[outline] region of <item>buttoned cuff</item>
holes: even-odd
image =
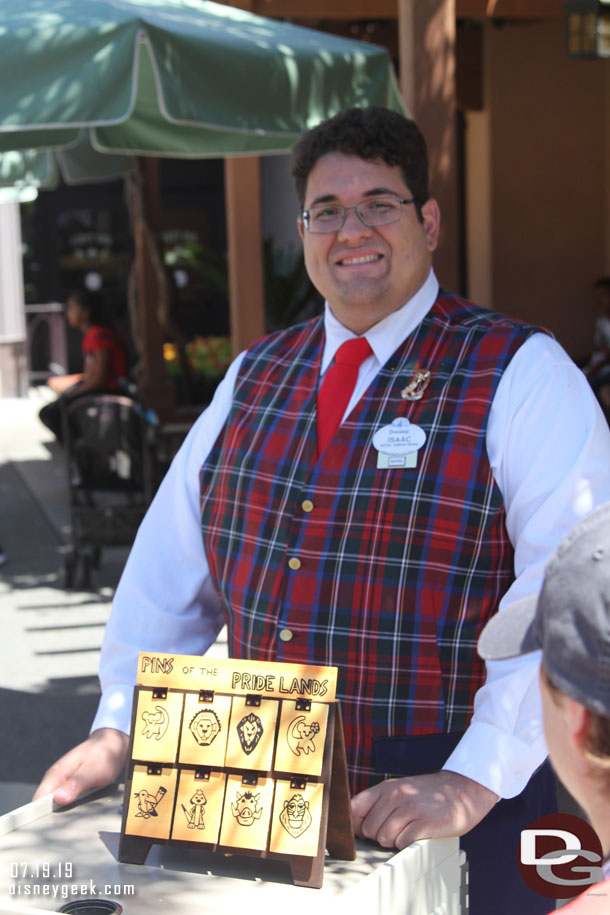
[[[478,782],[503,798],[515,797],[523,790],[534,772],[546,758],[547,751],[544,739],[541,735],[531,743],[527,743],[494,727],[488,723],[473,721],[455,749],[442,768],[455,772]]]
[[[91,727],[91,732],[100,728],[113,728],[126,734],[130,733],[134,688],[133,684],[116,684],[107,688],[102,695],[95,718]]]

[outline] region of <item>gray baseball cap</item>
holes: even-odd
[[[496,614],[483,629],[478,644],[479,655],[486,660],[498,660],[517,656],[541,649],[543,654],[543,664],[551,680],[562,692],[600,714],[610,717],[610,501],[598,508],[577,524],[563,539],[546,567],[542,589],[538,597],[527,598]]]

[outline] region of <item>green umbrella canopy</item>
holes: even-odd
[[[117,176],[129,168],[129,156],[138,155],[199,158],[249,154],[261,155],[288,151],[302,131],[346,107],[376,104],[404,111],[387,51],[381,48],[272,20],[204,0],[0,0],[0,152],[0,185],[30,181],[39,186],[51,186],[56,178],[56,158],[67,181]]]

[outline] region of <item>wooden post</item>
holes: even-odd
[[[264,285],[263,268],[260,161],[258,157],[231,157],[225,159],[225,194],[227,226],[231,337],[234,357],[265,332]]]
[[[161,210],[159,180],[159,164],[156,158],[138,158],[138,173],[131,197],[131,208],[135,250],[138,328],[140,362],[139,393],[146,406],[154,409],[162,420],[170,419],[175,405],[175,389],[166,376],[163,357],[164,336],[160,320],[161,298],[163,294],[162,268],[162,254],[159,247],[159,236],[161,224]]]
[[[439,245],[434,258],[435,269],[442,285],[459,291],[460,279],[459,273],[457,157],[455,117],[455,43],[456,35],[455,0],[429,0],[425,4],[414,0],[399,0],[400,85],[407,109],[422,131],[427,141],[430,165],[430,188],[432,196],[438,200],[441,212],[441,231]]]

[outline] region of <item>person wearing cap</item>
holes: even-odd
[[[117,592],[105,637],[100,672],[103,694],[91,737],[56,764],[39,787],[63,803],[117,775],[125,756],[138,651],[205,652],[226,620],[232,657],[337,666],[356,832],[387,847],[402,848],[419,838],[459,835],[470,859],[470,915],[512,913],[519,904],[532,915],[539,900],[521,892],[514,856],[500,853],[514,831],[552,809],[554,788],[541,729],[536,666],[526,659],[487,673],[475,647],[480,630],[491,614],[540,588],[544,564],[556,542],[585,512],[610,497],[610,432],[585,378],[555,341],[537,328],[482,308],[440,287],[431,265],[441,225],[438,204],[429,193],[426,143],[414,122],[383,108],[347,110],[306,132],[294,149],[294,171],[301,210],[298,222],[308,274],[326,302],[323,316],[265,337],[236,358],[210,405],[187,437],[142,524]],[[327,395],[332,377],[344,379]]]
[[[495,616],[484,628],[478,643],[479,654],[488,662],[498,662],[541,651],[540,682],[545,737],[553,767],[562,781],[587,814],[601,842],[604,856],[603,881],[588,889],[561,910],[568,915],[607,915],[610,911],[610,503],[606,503],[577,524],[561,542],[548,566],[539,598],[528,598]]]

